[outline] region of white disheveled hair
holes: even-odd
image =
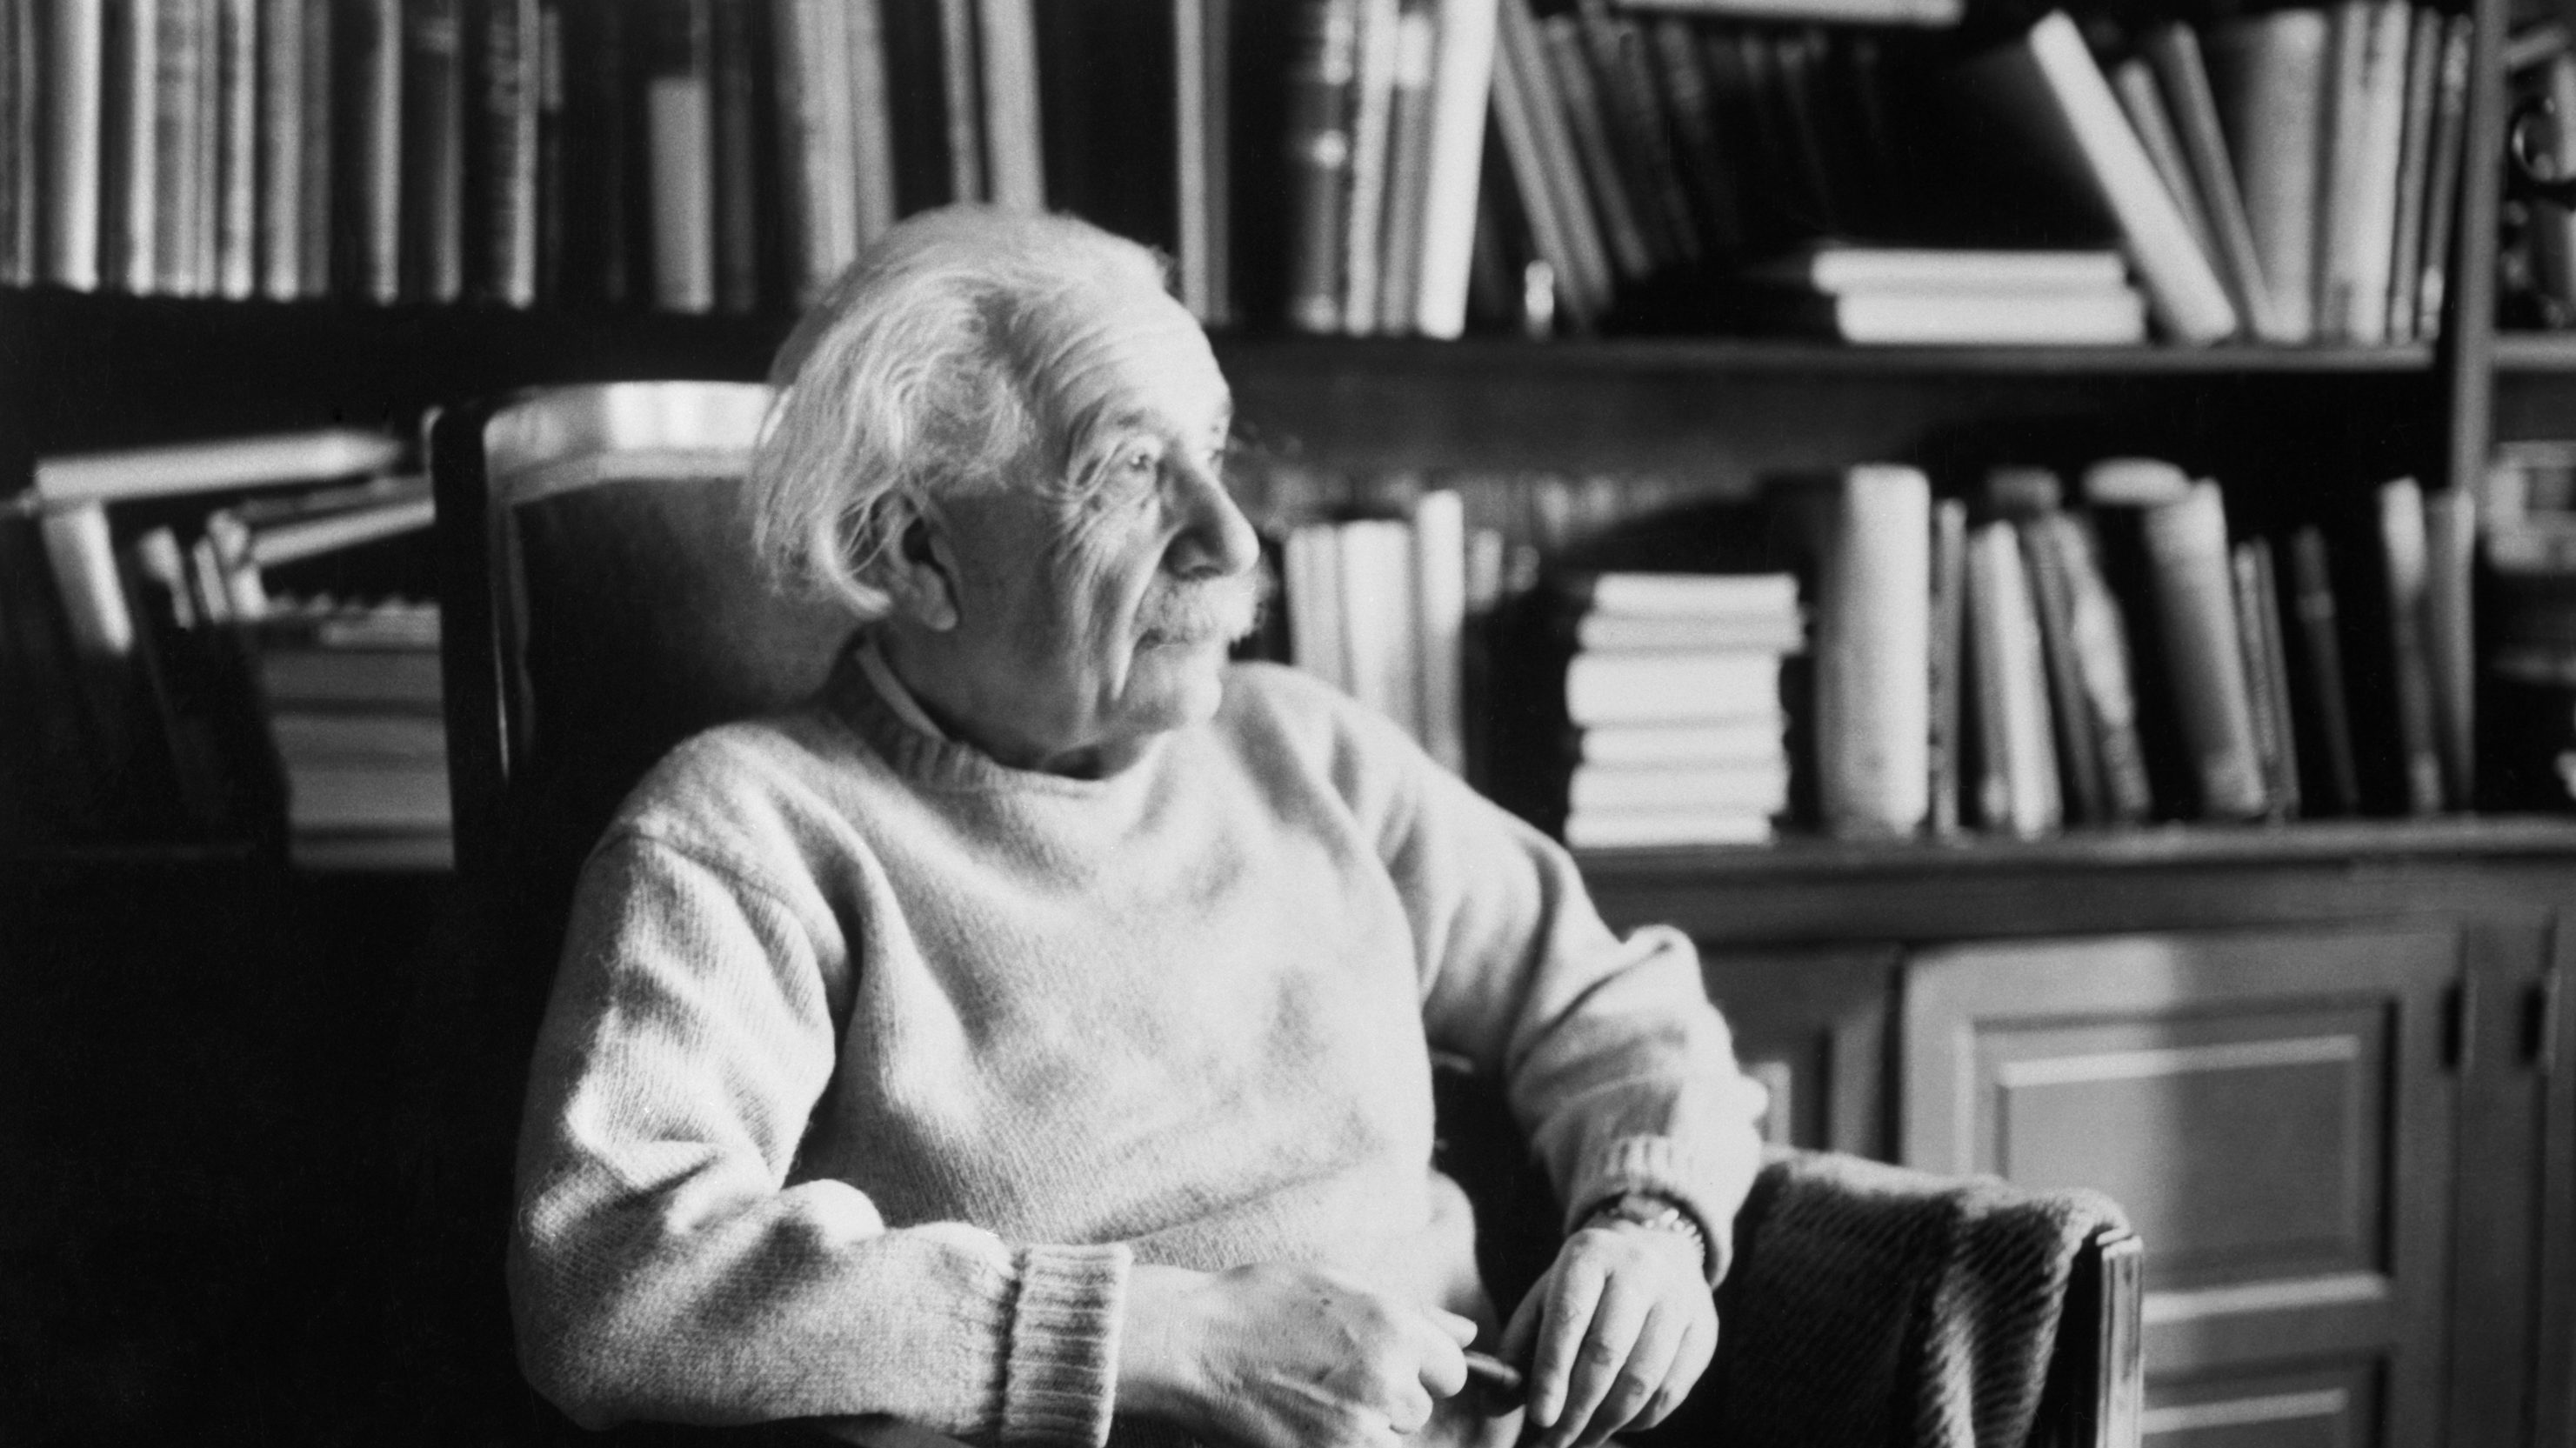
[[[895,540],[886,524],[897,499],[918,505],[945,493],[1068,471],[1081,428],[1054,392],[1056,365],[1100,302],[1168,292],[1168,265],[1152,250],[1073,218],[959,204],[907,217],[865,250],[800,321],[773,362],[771,381],[778,390],[751,465],[751,508],[758,552],[783,587],[836,599],[864,621],[884,616],[892,602],[870,575]]]

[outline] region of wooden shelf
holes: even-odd
[[[1768,845],[1581,852],[1578,857],[1587,879],[1598,883],[1725,878],[1737,881],[1912,876],[2016,875],[2034,872],[2128,871],[2143,867],[2390,862],[2404,860],[2576,855],[2576,816],[2464,815],[2417,819],[2347,819],[2271,824],[2222,825],[2171,823],[2120,830],[2079,830],[2031,841],[1970,834],[1946,841],[1857,842],[1793,836]]]
[[[2402,374],[2430,371],[2434,350],[2427,344],[2301,348],[2246,346],[2207,347],[1867,347],[1771,338],[1669,336],[1538,340],[1504,337],[1472,337],[1463,339],[1218,336],[1217,351],[1228,369],[1364,371],[1382,373],[1546,373],[1564,375],[1699,373],[1714,377],[1819,374],[1868,376],[2097,377]]]
[[[2524,332],[2499,332],[2494,338],[2492,356],[2495,369],[2500,373],[2548,374],[2553,373],[2576,373],[2576,332]]]

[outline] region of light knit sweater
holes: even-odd
[[[890,1417],[971,1440],[1099,1445],[1110,1435],[1123,1286],[1131,1260],[1213,1269],[1261,1261],[1319,1264],[1489,1323],[1464,1197],[1432,1168],[1431,1050],[1457,1052],[1498,1077],[1572,1214],[1625,1189],[1675,1197],[1722,1243],[1756,1166],[1760,1089],[1740,1075],[1685,938],[1657,928],[1620,941],[1599,921],[1564,853],[1438,769],[1395,728],[1299,674],[1266,665],[1232,668],[1213,723],[1162,736],[1135,767],[1096,782],[1014,770],[904,724],[849,658],[810,708],[703,734],[674,751],[631,796],[589,859],[534,1063],[522,1135],[510,1275],[522,1360],[534,1383],[579,1421]]]

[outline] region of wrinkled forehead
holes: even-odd
[[[1062,325],[1063,345],[1041,370],[1041,386],[1053,394],[1057,422],[1078,434],[1122,426],[1142,426],[1220,441],[1231,421],[1231,394],[1204,333],[1187,310],[1164,293],[1138,290],[1095,292],[1072,298]]]

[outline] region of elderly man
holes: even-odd
[[[1389,724],[1290,670],[1225,662],[1256,613],[1256,539],[1222,482],[1231,400],[1206,342],[1147,251],[1068,219],[955,209],[911,219],[875,245],[789,341],[754,478],[764,542],[790,581],[841,597],[863,627],[822,694],[800,711],[711,731],[678,748],[632,795],[590,857],[533,1067],[522,1138],[511,1272],[522,1358],[535,1384],[581,1422],[814,1420],[853,1432],[889,1418],[974,1441],[1088,1444],[1160,1433],[1252,1448],[1507,1440],[1524,1425],[1463,1410],[1464,1349],[1477,1339],[1529,1369],[1526,1432],[1556,1448],[1658,1420],[1707,1365],[1730,1221],[1754,1172],[1760,1091],[1738,1073],[1685,939],[1662,929],[1614,938],[1563,853],[1441,771]],[[1501,1081],[1569,1209],[1563,1251],[1502,1330],[1476,1274],[1469,1206],[1432,1164],[1431,1052],[1459,1052]]]

